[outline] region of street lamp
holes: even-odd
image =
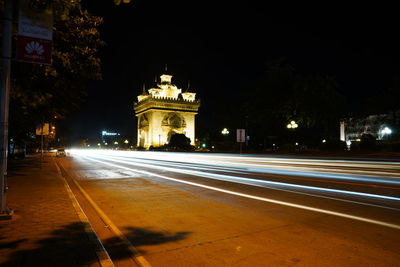
[[[228,135],[230,133],[228,129],[226,128],[224,128],[221,132],[221,134],[226,135]]]
[[[382,135],[390,135],[392,132],[392,130],[388,127],[386,127],[381,131]]]
[[[114,4],[116,5],[120,5],[121,3],[121,2],[125,4],[129,4],[131,0],[121,0],[123,1],[119,0],[114,0]]]
[[[291,130],[293,130],[293,134],[292,138],[295,139],[294,133],[296,132],[294,131],[298,126],[298,125],[293,119],[291,122],[287,124],[287,128]],[[295,145],[298,146],[298,142],[296,142]]]
[[[127,139],[123,142],[126,144],[130,143],[129,142]]]
[[[287,128],[290,129],[295,129],[299,126],[298,125],[295,121],[292,120],[288,125],[287,123]]]

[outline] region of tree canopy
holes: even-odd
[[[103,22],[102,18],[90,14],[81,8],[80,1],[73,1],[53,0],[51,2],[54,13],[53,38],[52,65],[45,65],[25,63],[13,61],[12,66],[12,86],[10,94],[10,133],[15,137],[35,128],[36,124],[54,117],[63,117],[75,110],[82,104],[85,96],[85,88],[88,81],[101,79],[101,64],[98,54],[99,50],[104,44],[100,37],[98,29]]]
[[[318,74],[302,74],[296,71],[295,67],[287,63],[284,60],[281,59],[268,62],[265,74],[263,78],[253,92],[248,94],[245,109],[248,116],[249,129],[254,137],[275,136],[283,136],[287,133],[286,124],[294,119],[299,125],[298,131],[318,132],[318,134],[328,136],[334,134],[333,130],[337,131],[339,121],[344,113],[344,97],[337,91],[338,85],[334,77]]]

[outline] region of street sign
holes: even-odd
[[[16,59],[19,61],[42,64],[51,64],[52,36],[53,17],[51,8],[47,1],[19,0],[19,12],[18,29],[17,48]]]
[[[45,124],[38,125],[36,129],[36,135],[49,135],[50,130],[49,129],[49,123],[43,123]]]
[[[237,136],[237,142],[240,143],[244,143],[245,141],[245,129],[237,129],[237,133],[236,138]]]

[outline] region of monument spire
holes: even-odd
[[[186,92],[189,92],[190,86],[190,80],[188,80],[188,84],[187,87]]]
[[[143,83],[143,89],[142,94],[145,95],[146,93],[145,87],[145,83]]]

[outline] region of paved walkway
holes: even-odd
[[[85,224],[81,222],[64,185],[64,180],[58,173],[52,157],[44,157],[43,164],[40,164],[40,157],[29,157],[25,159],[14,160],[10,162],[8,183],[9,189],[7,196],[7,206],[14,210],[13,219],[0,221],[0,266],[99,266],[98,258],[95,252],[95,247],[84,230]]]

